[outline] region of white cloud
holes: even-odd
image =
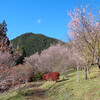
[[[37,22],[38,23],[40,24],[41,23],[41,19],[38,19]]]

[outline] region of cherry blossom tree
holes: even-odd
[[[73,12],[71,10],[69,13],[70,18],[71,16],[71,20],[69,24],[69,26],[68,24],[70,31],[69,29],[68,37],[70,40],[70,42],[74,47],[77,51],[79,56],[79,58],[83,59],[83,62],[85,66],[84,68],[85,72],[85,79],[87,79],[87,69],[89,65],[97,64],[99,69],[100,69],[100,22],[99,18],[100,14],[98,11],[98,16],[90,11],[89,11],[87,6],[85,7],[81,6],[80,8],[75,8]]]
[[[13,76],[15,75],[15,70],[12,70],[12,66],[13,67],[17,64],[18,60],[21,55],[22,54],[17,54],[12,47],[12,43],[11,43],[6,35],[7,28],[5,27],[7,26],[5,22],[4,20],[2,24],[0,22],[0,92],[8,89],[13,86],[15,85],[13,84],[15,79],[17,79]],[[23,75],[20,73],[19,73],[19,75]],[[26,75],[24,72],[24,76]],[[17,78],[18,76],[18,75],[16,76]]]
[[[63,46],[65,45],[57,44],[57,45],[53,45],[47,49],[42,52],[40,58],[41,67],[42,66],[46,66],[44,68],[50,72],[56,71],[61,72],[62,71],[63,72],[67,70],[67,67],[69,67],[68,64],[68,58],[69,60],[68,53],[69,55],[67,47]]]
[[[33,55],[32,55],[29,57],[25,57],[24,63],[25,62],[24,64],[28,66],[31,66],[32,67],[32,71],[34,71],[31,73],[35,73],[41,71],[40,65],[40,61],[39,57],[40,57],[38,53],[37,53]]]
[[[65,73],[64,72],[66,73],[69,69],[74,68],[76,68],[76,64],[74,60],[69,58],[71,57],[69,56],[73,56],[69,53],[71,53],[70,50],[71,49],[67,47],[67,46],[59,44],[55,45],[53,45],[47,49],[43,51],[42,52],[40,55],[37,53],[29,57],[26,57],[25,60],[25,65],[33,66],[33,70],[35,73],[38,72],[42,71],[46,72],[50,72],[57,71],[61,73]]]

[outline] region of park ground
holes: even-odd
[[[23,93],[19,94],[16,91],[12,90],[6,93],[1,94],[0,96],[0,100],[100,100],[100,77],[95,74],[97,73],[91,74],[90,75],[91,79],[85,80],[84,79],[84,73],[83,71],[79,71],[80,77],[80,83],[78,82],[77,77],[77,72],[73,71],[65,75],[61,75],[59,80],[57,81],[59,82],[49,82],[51,81],[44,82],[46,81],[33,82],[29,83],[28,87],[26,92],[22,91],[21,92]]]

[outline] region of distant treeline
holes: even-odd
[[[20,47],[24,49],[26,57],[27,56],[29,56],[36,53],[37,52],[39,52],[39,54],[44,50],[51,46],[53,44],[57,44],[58,42],[62,42],[61,41],[56,39],[45,36],[41,34],[27,33],[25,34],[24,34],[10,41],[14,44],[13,45],[14,48],[19,47],[20,49]]]

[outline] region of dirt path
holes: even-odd
[[[31,92],[31,95],[29,96],[27,96],[26,100],[54,100],[47,96],[47,95],[45,90],[39,87],[44,83],[42,82],[37,82],[39,83],[32,84],[28,87],[30,88],[29,92]]]

